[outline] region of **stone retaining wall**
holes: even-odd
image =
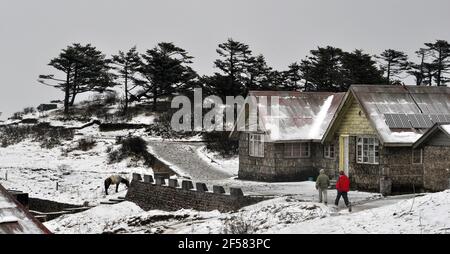
[[[135,175],[131,183],[126,196],[126,200],[133,202],[145,210],[157,209],[167,211],[174,211],[182,209],[192,209],[200,211],[208,211],[217,210],[224,212],[235,211],[243,207],[262,201],[265,198],[259,197],[245,196],[240,188],[230,188],[230,194],[224,193],[224,188],[220,186],[214,186],[213,191],[209,191],[207,186],[202,183],[198,183],[194,184],[190,181],[184,181],[180,184],[176,179],[166,179],[160,178],[153,183],[152,177],[146,176],[140,178]],[[142,179],[146,180],[145,182],[137,179]]]

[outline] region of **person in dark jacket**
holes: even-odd
[[[316,184],[316,188],[319,192],[319,202],[322,203],[322,200],[326,206],[327,202],[327,190],[330,183],[329,177],[325,174],[325,170],[321,168],[319,176],[317,177]]]
[[[336,183],[337,196],[335,201],[335,205],[338,206],[341,196],[343,197],[345,204],[348,208],[351,213],[351,204],[348,199],[348,194],[350,186],[350,182],[348,177],[347,177],[342,169],[339,173],[340,175],[337,182]]]

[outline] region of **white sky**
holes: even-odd
[[[136,45],[140,51],[153,47],[158,41],[171,41],[190,52],[194,57],[194,68],[201,74],[213,73],[213,62],[217,55],[215,51],[217,45],[230,37],[249,44],[254,52],[264,54],[269,64],[277,69],[285,69],[289,63],[300,60],[314,47],[330,45],[349,50],[360,48],[371,54],[377,54],[388,48],[403,50],[411,55],[425,43],[440,39],[450,40],[450,0],[409,1],[393,0],[317,0],[313,1],[291,0],[226,0],[167,0],[163,1],[73,0],[69,1],[53,0],[26,1],[22,0],[0,0],[0,112],[4,113],[2,118],[27,106],[35,106],[53,99],[61,99],[63,94],[58,90],[40,85],[36,81],[39,74],[51,73],[47,65],[50,59],[56,56],[63,47],[74,42],[91,43],[109,55]]]

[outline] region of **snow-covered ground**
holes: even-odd
[[[332,206],[327,206],[313,202],[306,202],[294,197],[282,197],[269,200],[244,208],[235,213],[201,212],[190,210],[181,210],[174,212],[167,212],[156,210],[145,212],[131,202],[125,202],[114,205],[102,205],[81,213],[66,215],[45,224],[52,232],[59,233],[172,233],[180,234],[241,233],[335,233],[392,233],[396,234],[411,233],[450,233],[450,190],[438,193],[424,195],[424,196],[401,200],[391,205],[385,205],[353,213],[343,210],[337,210]]]
[[[450,190],[431,194],[400,201],[394,204],[366,210],[352,214],[348,214],[341,216],[313,220],[296,224],[279,231],[277,230],[271,232],[280,233],[331,233],[346,234],[350,233],[403,234],[421,234],[450,233]]]
[[[305,202],[296,198],[282,197],[266,201],[246,207],[235,213],[201,212],[190,210],[182,210],[174,212],[167,212],[155,210],[146,212],[142,210],[133,203],[127,202],[109,206],[102,205],[81,213],[66,215],[45,224],[50,230],[56,233],[176,233],[184,234],[219,233],[397,233],[450,233],[450,191],[442,192],[404,200],[400,200],[394,204],[352,213],[342,210],[337,212],[334,207],[312,202]]]
[[[235,233],[229,224],[245,222],[248,227],[248,233],[263,233],[270,229],[283,228],[295,222],[304,221],[329,215],[331,211],[328,207],[315,203],[303,202],[290,198],[278,198],[247,207],[236,213],[221,213],[217,211],[205,212],[190,210],[181,210],[174,212],[168,212],[156,210],[145,212],[131,202],[124,202],[114,205],[101,205],[87,211],[78,214],[64,215],[45,224],[53,233],[102,233],[106,232],[121,233],[174,233],[189,234],[194,233],[198,234],[205,233]]]
[[[196,150],[198,157],[203,160],[207,163],[212,165],[215,168],[228,174],[235,176],[239,175],[238,174],[239,163],[238,156],[236,156],[229,158],[224,158],[220,155],[218,153],[214,153],[207,150],[205,146],[201,146],[196,149]]]
[[[97,139],[97,143],[94,148],[86,152],[78,150],[67,152],[60,148],[44,149],[36,142],[26,141],[4,148],[0,148],[0,184],[7,188],[18,190],[29,193],[30,197],[41,198],[61,202],[75,204],[82,204],[87,201],[92,204],[96,204],[104,199],[119,195],[125,195],[125,190],[124,186],[120,186],[118,194],[106,197],[104,193],[103,181],[112,174],[119,174],[131,180],[131,173],[135,172],[148,174],[152,174],[152,170],[148,167],[144,167],[141,162],[130,161],[130,160],[115,164],[107,164],[107,147],[115,147],[114,140],[105,140]],[[75,144],[76,140],[72,142],[67,142],[66,147]]]

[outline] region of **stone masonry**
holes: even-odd
[[[175,188],[168,186],[159,186],[155,184],[138,181],[132,181],[129,188],[126,196],[126,200],[133,202],[145,210],[157,209],[167,211],[174,211],[182,209],[192,209],[200,211],[207,211],[218,210],[222,212],[236,211],[241,208],[264,200],[264,198],[258,197],[245,196],[241,195],[242,191],[236,190],[232,191],[237,194],[221,194],[208,191],[198,191],[194,189],[186,190],[179,187]],[[172,183],[175,179],[171,179]]]

